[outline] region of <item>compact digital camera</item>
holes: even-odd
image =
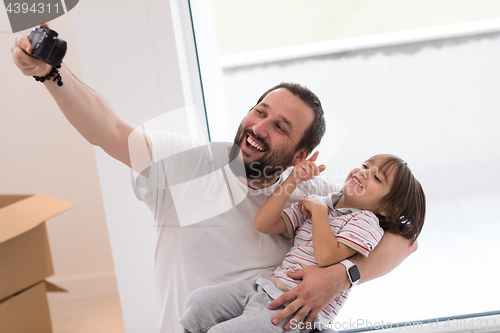
[[[55,67],[61,64],[64,57],[67,49],[67,45],[65,41],[57,37],[58,33],[54,31],[47,28],[34,28],[29,36],[29,40],[33,48],[33,50],[30,55],[38,59],[40,59],[51,65]]]

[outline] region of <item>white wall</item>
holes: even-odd
[[[192,65],[196,58],[193,41],[189,34],[191,28],[186,1],[151,0],[145,1],[112,1],[88,0],[82,2],[72,11],[81,63],[83,81],[104,96],[120,116],[130,123],[138,126],[165,113],[195,103],[198,109],[200,119],[204,120],[203,105],[196,63]],[[154,332],[158,330],[159,317],[156,299],[154,273],[154,255],[157,229],[154,225],[153,217],[147,206],[136,199],[131,189],[130,170],[108,156],[97,147],[96,157],[106,213],[125,324],[127,332]]]
[[[45,88],[31,77],[25,77],[14,64],[10,50],[16,37],[29,31],[17,34],[7,33],[9,27],[7,17],[1,9],[0,28],[4,33],[0,34],[0,66],[3,79],[0,83],[0,193],[43,193],[74,204],[74,208],[48,221],[47,226],[55,273],[49,280],[69,290],[68,294],[51,295],[51,300],[62,300],[110,295],[118,292],[103,204],[94,150],[66,120]],[[65,15],[50,23],[54,29],[62,33],[70,46],[64,62],[80,77],[81,73],[71,16]]]
[[[135,198],[131,188],[129,168],[107,156],[100,148],[93,148],[69,125],[44,87],[29,77],[24,77],[12,62],[10,51],[15,36],[6,33],[0,35],[2,74],[8,74],[0,84],[1,94],[0,133],[1,140],[0,191],[7,193],[45,193],[76,204],[73,210],[49,221],[49,236],[57,274],[51,280],[69,289],[72,294],[65,296],[51,296],[52,300],[83,297],[92,297],[116,292],[115,269],[127,332],[157,332],[159,319],[156,301],[154,274],[154,256],[156,230],[150,210]],[[186,1],[149,0],[145,1],[109,1],[87,0],[79,3],[71,12],[52,22],[51,26],[67,41],[69,50],[65,62],[83,81],[106,98],[119,115],[132,124],[138,126],[164,113],[192,104],[196,104],[201,122],[205,119],[197,66],[192,64],[196,59]],[[74,279],[86,280],[78,295],[74,296]],[[207,138],[206,126],[202,132],[202,137]],[[1,27],[9,27],[3,21]]]

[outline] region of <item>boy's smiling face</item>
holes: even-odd
[[[368,160],[363,164],[361,168],[355,168],[349,174],[343,187],[343,201],[340,206],[347,208],[354,208],[372,211],[377,214],[386,215],[386,211],[380,210],[380,204],[383,197],[389,193],[394,180],[394,173],[392,168],[383,172],[380,167],[384,161],[384,157],[379,157],[373,160]]]

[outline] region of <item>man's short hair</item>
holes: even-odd
[[[303,136],[297,145],[296,152],[304,148],[310,152],[312,152],[316,146],[320,143],[323,136],[326,130],[326,126],[323,109],[319,98],[309,89],[299,84],[293,83],[283,82],[267,90],[259,99],[257,103],[258,104],[272,91],[282,88],[286,89],[299,98],[314,111],[315,117],[311,125],[306,130]]]

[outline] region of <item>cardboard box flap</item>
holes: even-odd
[[[54,285],[45,281],[41,281],[6,299],[0,301],[0,330],[2,333],[6,332],[11,333],[27,333],[25,332],[49,333],[53,332],[49,306],[47,300],[47,292]]]
[[[52,283],[46,280],[44,281],[46,285],[46,290],[49,292],[68,292],[67,290]]]
[[[4,207],[14,203],[21,200],[25,199],[32,196],[32,194],[27,194],[29,195],[0,195],[0,209]]]
[[[3,299],[0,299],[0,305],[5,302],[14,297],[32,288],[41,284],[45,284],[45,291],[50,292],[64,292],[68,293],[69,292],[65,289],[50,282],[46,280],[44,280],[36,283],[22,290]]]
[[[69,203],[41,194],[29,196],[16,196],[19,200],[14,202],[7,206],[0,209],[0,243],[4,242],[17,236],[35,227],[47,219],[52,217],[74,206]],[[0,195],[4,199],[11,196]],[[5,200],[0,199],[0,201],[9,201],[8,198]]]

